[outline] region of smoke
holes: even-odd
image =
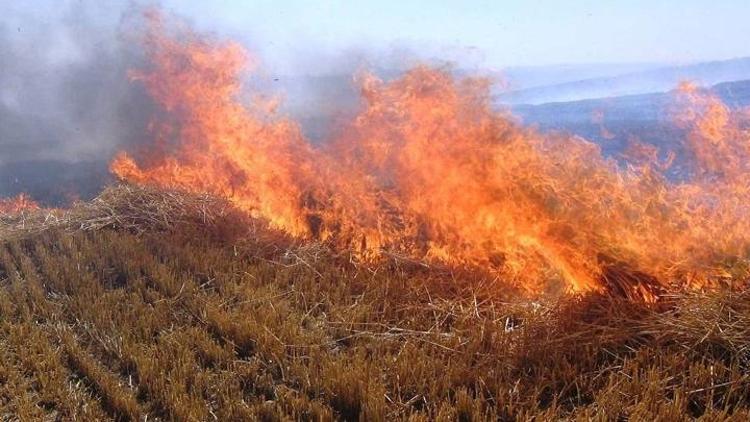
[[[142,87],[128,80],[127,71],[142,64],[142,54],[132,35],[137,7],[128,2],[102,2],[83,0],[51,2],[43,6],[36,2],[29,6],[20,2],[7,2],[0,9],[5,19],[0,24],[0,157],[0,194],[9,195],[25,190],[47,202],[60,202],[64,196],[90,196],[106,178],[106,163],[115,150],[147,140],[146,129],[154,105]]]
[[[11,6],[10,17],[0,29],[0,55],[2,59],[0,78],[2,97],[0,101],[0,163],[29,160],[59,160],[73,162],[98,160],[109,156],[122,145],[137,142],[142,138],[152,107],[152,102],[141,87],[128,81],[127,71],[141,63],[141,53],[124,30],[131,6],[124,3],[117,7],[108,2],[80,1],[66,2],[41,12],[39,6],[32,10]]]

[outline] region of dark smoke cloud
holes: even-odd
[[[36,159],[54,159],[74,162],[96,160],[109,156],[117,147],[140,140],[153,105],[142,88],[126,78],[128,70],[139,66],[142,60],[140,50],[126,32],[127,18],[133,6],[121,3],[119,10],[108,2],[81,1],[70,2],[45,13],[27,10],[11,10],[11,23],[0,26],[0,93],[0,163]]]
[[[0,26],[0,156],[0,196],[25,191],[46,197],[39,199],[60,202],[62,196],[90,196],[107,177],[106,163],[116,150],[143,142],[147,139],[146,128],[154,105],[140,85],[129,81],[126,72],[143,64],[142,54],[132,31],[137,24],[138,7],[128,2],[104,2],[84,0],[78,1],[16,3],[0,6],[4,19]]]

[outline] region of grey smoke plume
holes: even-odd
[[[124,1],[101,2],[93,0],[69,1],[5,2],[0,7],[0,13],[4,18],[0,25],[0,195],[13,195],[25,190],[44,202],[61,203],[72,197],[87,197],[93,195],[108,178],[107,163],[114,152],[124,147],[131,147],[147,140],[147,127],[154,105],[141,85],[129,81],[128,71],[141,65],[143,57],[132,31],[137,23],[138,8],[132,3]]]
[[[128,70],[138,66],[141,59],[139,48],[126,33],[128,11],[131,6],[114,2],[79,1],[52,3],[48,8],[5,5],[11,9],[2,15],[9,16],[0,27],[0,153],[0,164],[27,160],[96,161],[109,156],[121,145],[137,142],[144,137],[144,131],[153,105],[141,87],[127,79]]]

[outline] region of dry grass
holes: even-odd
[[[97,197],[89,202],[79,202],[67,209],[27,209],[22,212],[0,214],[0,239],[13,239],[30,236],[52,229],[59,229],[69,231],[91,231],[105,229],[115,229],[138,233],[148,230],[172,230],[181,225],[193,225],[197,224],[215,226],[218,220],[229,218],[242,219],[241,215],[232,208],[226,201],[207,195],[191,195],[175,191],[160,190],[123,184],[106,189]]]
[[[67,211],[44,211],[2,218],[0,256],[0,419],[6,420],[336,420],[524,420],[528,419],[747,420],[750,414],[750,293],[723,291],[668,296],[655,305],[620,298],[597,296],[527,301],[501,283],[467,272],[431,268],[395,258],[376,266],[360,264],[317,245],[299,245],[234,212],[220,200],[121,186],[104,193],[100,198]]]

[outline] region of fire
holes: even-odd
[[[552,280],[563,281],[571,291],[602,290],[615,273],[640,274],[655,285],[686,285],[697,287],[714,284],[723,278],[727,261],[746,258],[750,242],[746,209],[750,193],[750,136],[747,127],[749,113],[731,111],[716,99],[686,85],[682,90],[683,112],[676,117],[686,133],[684,148],[689,151],[694,170],[688,179],[672,182],[662,173],[670,166],[659,160],[656,148],[640,144],[633,155],[639,157],[625,167],[602,155],[598,146],[581,138],[560,134],[543,134],[521,125],[509,113],[491,108],[488,82],[481,79],[455,79],[449,73],[425,67],[414,68],[395,81],[384,82],[369,74],[361,78],[362,105],[355,117],[321,147],[308,142],[295,122],[278,114],[269,100],[243,98],[241,79],[250,61],[247,52],[235,43],[212,40],[182,28],[167,27],[158,15],[153,15],[145,44],[151,65],[132,76],[143,84],[169,117],[154,124],[154,150],[137,160],[123,152],[112,161],[111,170],[124,180],[212,193],[229,198],[239,208],[292,235],[354,250],[365,259],[376,258],[384,252],[396,252],[424,260],[485,268],[533,292]],[[629,287],[639,296],[649,296],[647,289],[637,284]]]
[[[0,214],[17,214],[23,211],[31,211],[41,209],[37,202],[33,200],[30,196],[24,193],[21,193],[14,197],[8,198],[0,198]]]

